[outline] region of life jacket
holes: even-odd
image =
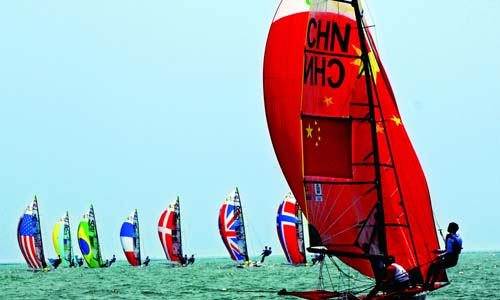
[[[452,239],[452,254],[459,255],[461,253],[462,247],[460,246],[458,241],[454,235],[451,234],[447,237],[451,239]]]

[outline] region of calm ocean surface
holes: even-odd
[[[149,267],[139,268],[129,267],[125,261],[119,261],[109,269],[91,269],[84,267],[75,269],[61,268],[54,271],[34,273],[27,271],[27,264],[0,265],[0,299],[205,299],[300,299],[292,297],[283,297],[276,294],[282,288],[289,290],[304,290],[318,288],[318,266],[306,267],[293,267],[284,264],[285,258],[275,256],[267,259],[263,267],[240,269],[235,268],[229,258],[199,258],[193,266],[182,268],[168,268],[163,261],[153,260]],[[452,284],[427,296],[431,300],[468,299],[500,299],[500,252],[479,252],[477,253],[463,253],[458,266],[449,270],[448,274]],[[329,269],[332,279],[339,278],[331,264]]]

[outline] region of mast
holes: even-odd
[[[93,209],[93,205],[91,204],[89,212],[89,225],[92,225],[95,233],[95,246],[96,244],[95,250],[97,250],[97,258],[96,258],[99,264],[101,264],[102,257],[101,254],[98,236],[97,226],[96,223],[95,214]],[[90,215],[92,216],[92,220],[90,222]]]
[[[363,63],[369,108],[369,114],[370,112],[369,120],[371,127],[371,132],[373,148],[375,179],[375,183],[377,191],[377,209],[376,213],[377,229],[376,233],[378,233],[380,249],[384,256],[384,257],[388,255],[387,250],[387,242],[385,230],[385,220],[383,206],[381,184],[380,166],[378,144],[376,128],[374,104],[372,90],[372,83],[371,79],[373,75],[370,68],[370,64],[363,25],[361,21],[362,17],[359,5],[358,0],[352,0],[352,5],[354,8],[356,19],[357,29],[360,42],[361,55],[361,59]],[[378,270],[373,270],[376,275]]]
[[[182,244],[181,223],[180,207],[180,203],[179,196],[177,196],[176,203],[174,210],[176,214],[175,214],[177,218],[176,219],[176,225],[178,233],[179,243],[179,247],[178,252],[177,254],[180,261],[182,261],[183,257]]]
[[[134,241],[136,244],[134,248],[134,251],[136,248],[138,252],[138,256],[139,264],[141,263],[141,257],[140,240],[140,236],[138,216],[138,212],[136,208],[134,211],[134,216],[133,221],[135,229],[136,237],[135,241]]]
[[[296,224],[299,247],[299,251],[303,254],[303,263],[307,262],[305,250],[305,244],[304,233],[303,220],[302,211],[298,202],[295,203],[297,210],[297,224]]]
[[[244,222],[243,213],[239,192],[237,186],[235,189],[235,196],[233,200],[235,204],[235,207],[238,207],[240,214],[239,216],[241,220],[241,225],[242,230],[241,231],[243,235],[244,249],[243,248],[244,252],[245,261],[249,261],[248,250],[247,244],[245,227]]]
[[[41,225],[39,212],[38,207],[36,194],[34,197],[32,209],[35,212],[33,212],[36,216],[37,222],[37,226],[39,238],[40,248],[38,249],[40,253],[40,260],[43,268],[46,268],[46,264],[43,249],[43,245],[41,229]],[[33,209],[36,208],[36,210]]]

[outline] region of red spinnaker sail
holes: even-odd
[[[175,201],[164,211],[160,217],[158,224],[158,233],[160,241],[167,259],[173,262],[183,262],[182,241],[181,237],[180,218],[180,210],[179,197],[177,197]]]
[[[359,14],[356,22],[355,6],[349,3],[314,1],[310,6],[303,1],[282,0],[270,28],[265,52],[263,76],[266,115],[273,146],[285,177],[311,225],[310,233],[317,245],[323,245],[333,253],[339,253],[343,261],[363,274],[374,277],[368,257],[394,256],[397,263],[425,278],[430,261],[437,256],[431,252],[439,248],[428,189],[424,174],[401,119],[391,87],[368,29],[358,30],[363,21]],[[368,54],[363,55],[364,46]]]

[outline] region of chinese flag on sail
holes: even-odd
[[[351,119],[335,118],[319,118],[307,116],[303,116],[302,121],[304,168],[304,176],[311,176],[336,177],[343,178],[352,178],[351,123]]]

